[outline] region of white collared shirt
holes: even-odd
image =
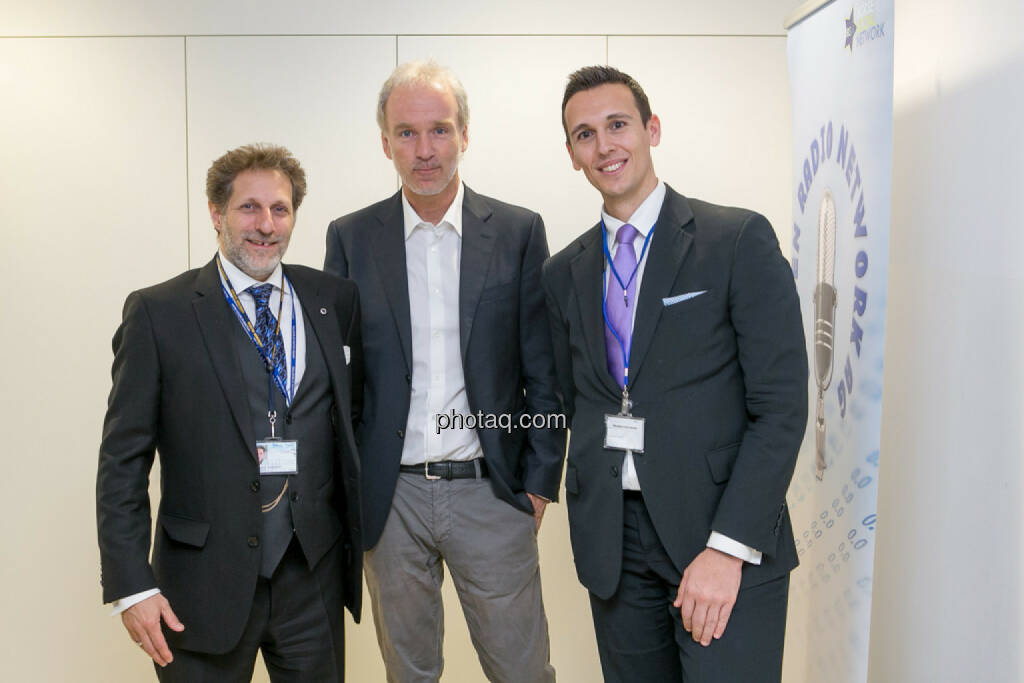
[[[296,336],[295,345],[296,352],[295,365],[295,390],[297,394],[306,366],[306,340],[301,305],[297,295],[293,290],[289,279],[287,288],[282,289],[283,279],[283,270],[280,262],[265,282],[261,282],[247,275],[228,259],[222,250],[219,257],[224,271],[238,296],[244,310],[250,321],[255,325],[256,317],[255,301],[248,289],[252,285],[272,284],[272,290],[268,305],[272,314],[276,317],[280,302],[281,316],[280,329],[285,349],[285,365],[287,372],[291,373],[292,325],[292,311],[294,307]],[[290,390],[291,380],[289,375],[288,386]],[[284,296],[283,304],[281,301],[282,291]]]
[[[643,259],[640,259],[645,241],[649,233],[654,227],[660,213],[666,194],[666,186],[660,180],[655,188],[632,214],[627,222],[635,227],[637,231],[633,244],[638,263],[638,269],[635,277],[636,287],[636,298],[639,299],[642,278],[653,244],[653,235]],[[754,564],[760,564],[763,553],[712,530],[707,546]],[[641,491],[641,486],[636,471],[632,451],[627,451],[624,457],[621,476],[623,490]],[[618,245],[616,238],[617,231],[625,222],[609,215],[602,206],[601,215],[605,225],[608,250],[614,260]],[[609,267],[607,274],[606,297],[610,291],[615,292],[620,287]],[[634,331],[637,306],[634,305],[632,311]],[[628,278],[629,274],[619,273],[624,280]]]
[[[296,338],[295,389],[297,394],[306,367],[305,334],[301,306],[297,295],[292,289],[290,280],[286,289],[282,290],[283,270],[280,262],[265,282],[258,281],[243,272],[228,259],[224,253],[220,250],[220,261],[227,276],[236,293],[249,320],[255,325],[256,315],[255,301],[248,289],[251,285],[271,284],[273,288],[268,305],[272,314],[276,316],[283,291],[285,296],[281,309],[281,323],[280,327],[285,350],[285,366],[287,372],[291,372],[292,305],[294,301]],[[160,592],[159,588],[153,588],[111,602],[112,610],[111,615],[117,615],[134,605]],[[227,285],[222,276],[218,276],[222,285]],[[253,353],[258,352],[253,347]]]
[[[441,221],[435,225],[422,220],[402,193],[411,331],[412,371],[410,404],[401,459],[402,466],[446,460],[466,461],[482,456],[482,450],[475,428],[437,430],[437,415],[443,413],[467,416],[472,412],[467,399],[461,353],[459,298],[464,186],[460,183],[456,196]]]

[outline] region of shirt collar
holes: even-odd
[[[464,190],[464,184],[460,181],[456,195],[448,209],[437,226],[448,224],[461,239]],[[416,228],[423,224],[429,226],[430,224],[420,218],[409,202],[403,189],[400,193],[402,198],[405,238],[408,239]]]
[[[240,269],[233,263],[227,257],[221,249],[220,251],[220,261],[224,271],[228,278],[230,284],[234,289],[236,293],[240,294],[251,286],[271,283],[275,289],[281,290],[283,274],[282,266],[280,261],[265,282],[261,282],[251,277]]]
[[[666,194],[666,186],[660,179],[655,188],[640,205],[629,218],[628,222],[636,228],[641,238],[645,238],[649,232],[654,226],[660,213]],[[605,212],[603,205],[601,215],[606,228],[608,244],[610,249],[614,246],[617,231],[625,223]]]

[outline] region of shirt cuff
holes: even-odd
[[[141,592],[116,600],[111,603],[112,609],[110,616],[115,616],[123,612],[134,605],[148,598],[161,592],[159,588],[154,588]]]
[[[712,531],[706,546],[715,549],[754,565],[760,565],[762,560],[762,552],[745,545],[718,532]]]

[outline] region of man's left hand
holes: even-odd
[[[680,609],[684,628],[703,646],[708,646],[713,638],[720,639],[724,632],[739,590],[743,560],[711,548],[705,548],[684,571],[673,606]]]
[[[527,496],[532,504],[534,511],[533,515],[536,522],[536,529],[539,531],[546,506],[548,501],[541,497],[531,493],[527,492]]]

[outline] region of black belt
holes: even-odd
[[[480,458],[468,461],[448,461],[432,462],[415,465],[400,465],[400,472],[418,474],[432,480],[441,479],[448,480],[478,477],[477,464],[479,462],[479,478],[485,478],[489,475],[487,465],[484,459]]]

